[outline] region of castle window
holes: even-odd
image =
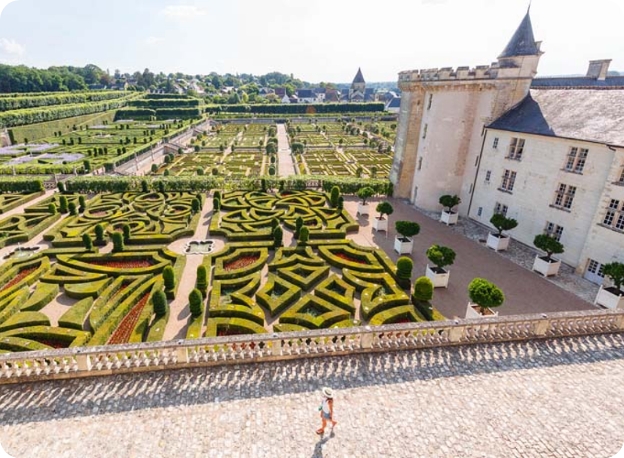
[[[623,168],[618,181],[619,184],[624,184],[624,168]]]
[[[603,221],[603,225],[616,229],[621,231],[624,230],[624,205],[621,204],[620,200],[611,199],[604,218]]]
[[[499,189],[504,191],[511,192],[513,191],[513,189],[515,182],[516,176],[516,172],[508,170],[505,170],[504,174],[502,178],[501,184]]]
[[[423,129],[423,133],[422,138],[425,139],[427,135],[428,125],[429,124],[425,124]]]
[[[588,149],[583,148],[571,147],[566,160],[565,171],[575,173],[582,173],[587,157],[588,153]]]
[[[500,203],[496,201],[494,209],[494,214],[500,214],[504,216],[506,216],[508,211],[508,206]]]
[[[551,222],[547,222],[544,231],[545,234],[550,236],[554,238],[558,241],[560,241],[563,231],[563,227],[558,225]]]
[[[432,102],[433,96],[433,94],[430,94],[429,96],[427,110],[431,109]]]
[[[513,137],[510,144],[509,151],[507,158],[509,159],[516,160],[520,161],[522,157],[525,141],[526,140]]]
[[[480,217],[482,216],[482,213],[483,207],[479,207],[477,212],[477,216]]]
[[[499,140],[498,136],[497,138],[496,136],[493,140],[493,149],[497,149]]]
[[[423,159],[422,157],[419,157],[418,161],[418,165],[417,169],[420,171],[422,167],[422,163]]]
[[[559,187],[557,189],[553,206],[557,208],[564,209],[569,209],[571,208],[576,191],[576,187],[564,184],[559,184]]]
[[[486,170],[485,182],[489,183],[491,178],[491,172],[489,169],[487,172]]]

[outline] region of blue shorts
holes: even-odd
[[[330,420],[331,418],[331,417],[330,413],[327,413],[322,411],[321,414],[322,418],[327,419],[325,420]]]

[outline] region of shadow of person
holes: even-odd
[[[323,458],[323,452],[322,448],[330,439],[335,437],[335,434],[333,428],[328,436],[320,436],[319,440],[316,444],[311,458]]]

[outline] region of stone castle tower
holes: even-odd
[[[428,210],[442,210],[437,200],[444,194],[458,194],[462,200],[458,210],[465,215],[472,193],[471,185],[476,174],[484,127],[524,99],[537,72],[538,63],[541,55],[540,46],[534,39],[529,11],[522,21],[496,62],[489,66],[465,67],[404,71],[399,73],[399,87],[402,92],[394,160],[390,177],[395,186],[394,197],[406,198],[418,207]]]
[[[361,71],[361,68],[359,68],[349,90],[349,101],[363,101],[365,96],[366,84]]]

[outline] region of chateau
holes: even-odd
[[[399,84],[402,94],[394,161],[391,174],[396,197],[405,198],[421,209],[440,211],[439,197],[447,193],[461,196],[459,214],[486,225],[494,213],[504,213],[520,222],[511,234],[514,239],[530,246],[536,234],[548,233],[558,238],[566,249],[560,258],[594,283],[602,283],[602,264],[614,261],[624,262],[624,76],[608,76],[609,59],[591,61],[585,77],[536,78],[541,52],[541,42],[535,40],[528,12],[495,63],[487,66],[448,68],[405,71],[399,74]]]

